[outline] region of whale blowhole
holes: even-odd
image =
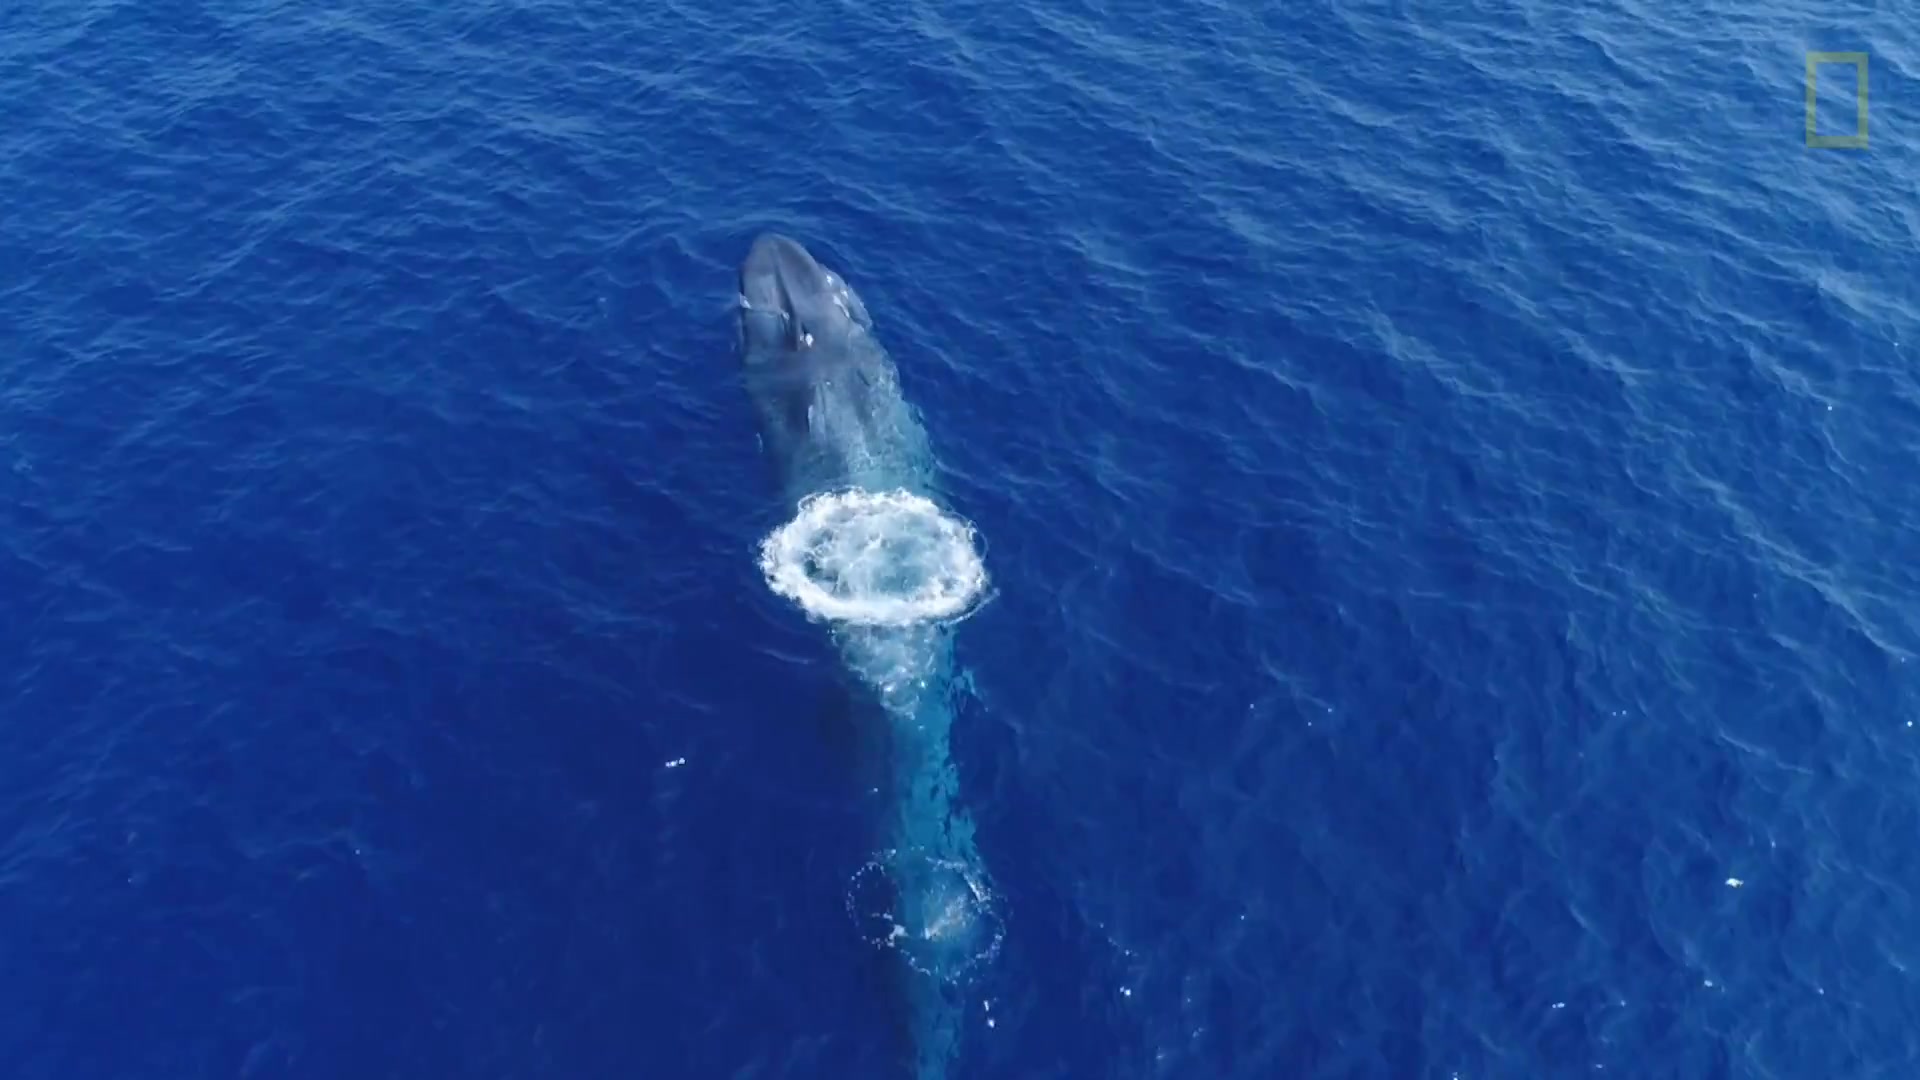
[[[818,619],[839,623],[891,626],[959,620],[972,612],[985,592],[987,577],[976,530],[969,521],[947,512],[928,498],[903,489],[879,492],[857,489],[811,494],[799,504],[795,517],[761,541],[760,565],[770,588]]]

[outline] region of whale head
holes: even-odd
[[[871,326],[863,305],[843,279],[818,262],[799,242],[780,234],[768,233],[756,238],[740,267],[738,324],[741,349],[748,362],[803,356],[813,351],[841,346]]]

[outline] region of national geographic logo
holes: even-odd
[[[1866,148],[1868,144],[1868,54],[1861,52],[1808,52],[1806,60],[1806,143],[1810,148]],[[1850,134],[1836,135],[1819,135],[1817,124],[1817,91],[1818,73],[1821,65],[1852,65],[1855,69],[1856,103],[1854,132]]]

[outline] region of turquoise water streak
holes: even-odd
[[[896,787],[892,795],[892,813],[886,825],[891,855],[886,859],[897,897],[897,930],[890,944],[901,950],[918,975],[907,982],[919,1077],[944,1076],[946,1064],[958,1049],[962,1012],[955,985],[998,944],[987,901],[984,866],[975,847],[973,824],[961,801],[958,776],[950,751],[952,722],[950,649],[942,636],[912,629],[881,632],[895,636],[888,646],[907,645],[927,660],[926,675],[910,692],[885,695]]]

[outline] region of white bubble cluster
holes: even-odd
[[[998,953],[1004,933],[995,897],[979,870],[953,858],[936,857],[925,851],[889,849],[878,853],[854,875],[847,896],[847,909],[865,939],[875,947],[895,950],[913,970],[953,985],[963,984]]]
[[[897,626],[958,619],[969,613],[984,592],[987,577],[975,530],[969,522],[948,513],[927,498],[904,490],[877,492],[855,489],[812,495],[802,501],[794,518],[762,541],[759,564],[770,587],[818,619],[842,623]]]

